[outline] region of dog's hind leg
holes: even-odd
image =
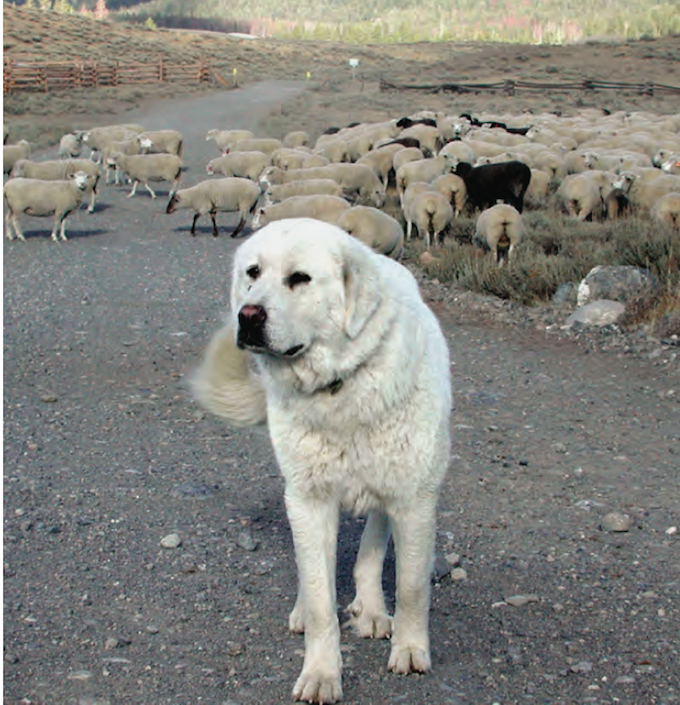
[[[388,638],[392,633],[392,620],[386,609],[382,585],[382,575],[383,565],[390,534],[389,520],[383,512],[371,511],[369,515],[361,540],[359,551],[354,571],[356,590],[356,597],[346,610],[350,616],[348,622],[360,636],[367,638]]]
[[[429,645],[428,621],[431,573],[433,562],[436,531],[436,496],[413,499],[407,504],[399,505],[398,510],[391,513],[396,560],[396,601],[391,652],[388,663],[388,669],[397,673],[423,672],[431,668]]]

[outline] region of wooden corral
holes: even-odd
[[[61,91],[84,88],[165,82],[188,84],[198,84],[210,81],[214,76],[209,64],[205,61],[188,64],[169,63],[164,60],[146,64],[137,63],[133,64],[86,62],[60,62],[46,63],[18,61],[5,58],[3,70],[3,90],[5,94],[17,91],[36,91],[40,92]]]

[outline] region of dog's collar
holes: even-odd
[[[338,393],[342,388],[344,384],[343,380],[338,378],[334,380],[328,385],[318,390],[320,392],[327,392],[332,396]]]

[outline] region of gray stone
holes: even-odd
[[[581,324],[597,326],[602,326],[609,325],[616,322],[625,312],[625,305],[619,302],[610,300],[597,300],[582,306],[568,316],[565,322],[565,327],[569,328],[576,324]]]
[[[578,286],[577,305],[581,306],[600,299],[606,299],[625,303],[642,295],[653,295],[658,288],[658,282],[655,276],[647,270],[631,266],[597,266],[591,270]]]

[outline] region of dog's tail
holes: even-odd
[[[219,330],[214,336],[207,347],[203,361],[190,380],[191,389],[197,401],[213,413],[228,420],[239,427],[266,423],[266,400],[264,388],[259,377],[252,368],[251,355],[237,347],[232,326],[228,326]]]

